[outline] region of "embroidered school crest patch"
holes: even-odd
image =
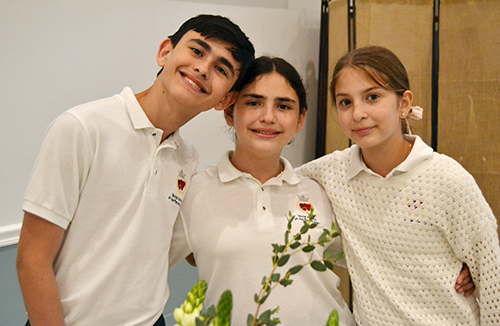
[[[313,207],[308,198],[303,195],[299,195],[301,196],[298,196],[298,200],[297,205],[298,207],[302,212],[306,214],[310,214],[311,210]]]
[[[177,177],[177,189],[178,193],[182,195],[184,192],[186,188],[187,182],[186,178],[186,174],[181,170],[180,170]]]

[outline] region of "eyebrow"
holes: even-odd
[[[274,99],[274,101],[283,102],[290,102],[295,103],[297,102],[293,99],[288,97],[278,97]],[[265,99],[266,97],[262,95],[251,93],[247,94],[242,95],[243,99],[244,97],[248,97],[258,99]]]
[[[233,75],[235,74],[235,70],[233,65],[229,60],[224,57],[219,57],[217,58],[220,63],[226,66],[230,70]],[[211,46],[206,42],[200,39],[192,39],[190,40],[196,43],[203,48],[206,52],[210,53],[212,50]]]
[[[374,90],[379,89],[383,89],[383,87],[377,86],[375,87],[371,87],[365,90],[363,90],[363,93],[368,93]],[[336,97],[341,96],[350,96],[349,94],[345,93],[336,93],[335,95]]]

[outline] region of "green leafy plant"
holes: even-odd
[[[261,290],[253,296],[257,306],[254,314],[249,314],[247,320],[247,326],[274,326],[280,324],[280,319],[273,316],[279,311],[279,307],[260,312],[261,307],[276,286],[290,286],[293,282],[292,276],[298,273],[307,265],[319,272],[333,270],[332,253],[331,249],[327,249],[322,260],[313,260],[313,252],[318,245],[323,247],[339,235],[333,222],[330,229],[325,229],[316,241],[312,241],[308,231],[319,226],[315,221],[314,210],[312,208],[307,220],[304,220],[299,232],[292,236],[292,223],[296,220],[290,211],[287,218],[288,222],[283,244],[273,244],[272,269],[269,275],[263,277]],[[186,300],[180,308],[175,309],[174,316],[179,326],[227,326],[231,325],[232,296],[230,290],[226,290],[221,296],[217,308],[210,306],[205,313],[201,312],[207,288],[207,283],[201,279],[188,294]],[[300,252],[312,253],[308,261],[292,267],[283,275],[277,272],[278,267],[282,267],[287,264],[291,256]],[[328,318],[326,326],[338,326],[338,314],[335,309]],[[334,262],[344,257],[343,252],[333,257]]]

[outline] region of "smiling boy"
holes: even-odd
[[[254,57],[254,48],[240,28],[224,17],[201,14],[185,22],[178,31],[161,44],[157,56],[157,62],[162,68],[153,85],[143,92],[135,94],[127,87],[118,95],[72,108],[57,118],[48,129],[27,189],[23,206],[25,214],[19,242],[17,265],[20,284],[31,325],[164,325],[162,312],[168,297],[167,275],[172,227],[190,179],[197,167],[197,154],[194,148],[180,136],[178,129],[198,114],[211,108],[224,109],[235,100],[232,88]]]

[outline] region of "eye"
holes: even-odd
[[[226,70],[223,68],[219,66],[218,67],[217,65],[216,70],[225,76],[228,76]]]
[[[371,94],[367,96],[368,100],[373,101],[377,100],[380,96],[376,94]]]
[[[255,101],[250,101],[246,103],[246,105],[254,107],[254,106],[258,106],[259,104],[259,102]]]
[[[202,51],[199,49],[195,47],[191,47],[193,48],[190,48],[193,53],[198,56],[201,56],[202,55]]]
[[[291,109],[288,105],[284,104],[278,104],[278,108],[283,110],[287,110]]]
[[[339,100],[337,106],[340,107],[344,107],[350,105],[352,102],[348,99],[342,99],[344,100]]]

